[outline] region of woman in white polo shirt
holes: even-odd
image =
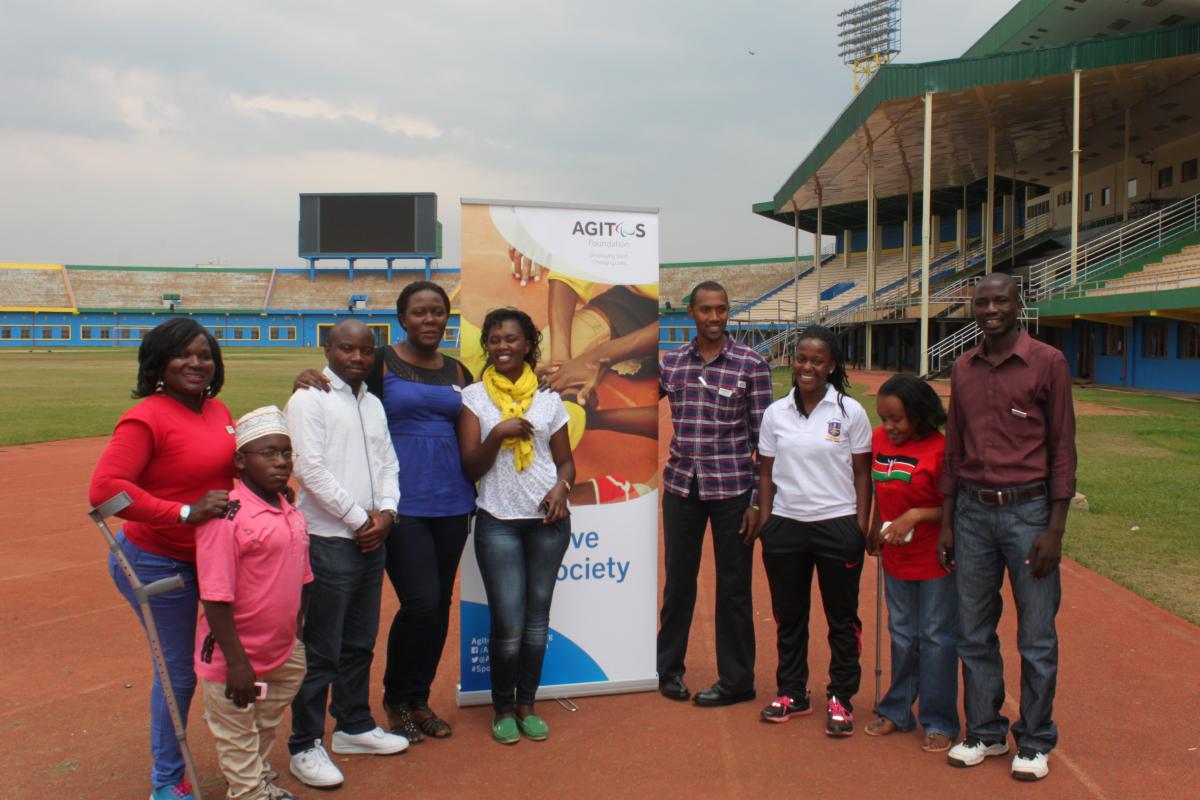
[[[830,329],[812,325],[800,335],[795,359],[792,391],[766,409],[758,443],[760,459],[759,514],[764,563],[770,588],[778,638],[777,698],[761,711],[764,721],[779,722],[812,713],[808,685],[808,628],[812,577],[815,569],[827,622],[831,656],[827,689],[827,735],[848,736],[854,732],[851,699],[858,689],[862,672],[859,661],[861,625],[858,615],[858,598],[871,500],[871,425],[863,406],[846,394],[848,381],[838,342]]]

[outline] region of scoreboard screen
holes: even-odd
[[[432,256],[436,249],[437,226],[436,193],[365,193],[361,194],[300,194],[299,255],[304,258],[353,257]]]

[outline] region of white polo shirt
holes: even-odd
[[[776,515],[803,522],[812,522],[853,515],[857,512],[851,454],[871,453],[872,430],[869,419],[860,403],[847,396],[842,396],[842,408],[838,403],[838,391],[828,384],[825,395],[806,419],[796,408],[794,390],[768,407],[762,422],[758,445],[759,454],[775,458],[772,475],[776,490],[771,511]]]

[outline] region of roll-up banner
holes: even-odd
[[[577,477],[570,495],[571,539],[557,576],[539,697],[566,697],[656,689],[657,515],[659,480],[657,472],[658,209],[463,199],[461,213],[460,359],[478,378],[487,362],[479,327],[489,309],[514,305],[529,314],[542,334],[540,373],[560,375]],[[462,561],[459,705],[490,703],[489,610],[471,539]]]

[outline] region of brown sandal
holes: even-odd
[[[934,753],[939,753],[949,750],[953,743],[950,737],[940,732],[930,732],[925,734],[922,747],[925,752]]]
[[[394,704],[384,701],[383,706],[386,715],[389,729],[391,733],[398,734],[405,737],[411,745],[423,742],[425,738],[421,729],[413,716],[409,705],[405,703]]]
[[[898,727],[893,721],[885,717],[880,716],[866,726],[864,732],[870,736],[883,736],[888,735],[897,731]]]
[[[435,739],[446,738],[452,735],[451,726],[437,715],[428,705],[414,705],[411,709],[413,717],[423,733],[427,736]]]

